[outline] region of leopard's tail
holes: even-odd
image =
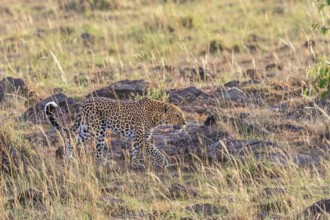
[[[68,129],[63,127],[57,122],[56,117],[52,111],[58,107],[56,103],[54,102],[48,102],[45,107],[45,114],[48,120],[53,127],[60,131],[64,131],[65,132],[67,137],[69,137],[69,131]],[[70,127],[70,131],[75,133],[79,128],[81,123],[82,119],[81,111],[79,109],[79,112],[73,125],[71,129]]]
[[[58,130],[60,131],[64,131],[65,132],[67,137],[69,137],[69,131],[68,129],[63,127],[57,122],[56,117],[53,112],[53,110],[57,108],[59,106],[54,102],[48,102],[45,107],[44,109],[47,120],[51,123],[50,124]]]
[[[51,123],[50,124],[58,130],[61,130],[62,128],[62,126],[57,122],[56,117],[53,112],[53,110],[57,108],[59,106],[54,102],[48,102],[45,107],[44,109],[47,120]]]

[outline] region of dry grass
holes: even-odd
[[[287,166],[248,156],[244,159],[230,156],[228,161],[210,164],[196,159],[191,167],[181,163],[177,171],[160,171],[151,166],[146,172],[133,171],[122,162],[106,168],[96,168],[90,146],[77,160],[67,164],[55,158],[55,148],[62,145],[61,140],[49,147],[27,141],[26,136],[35,133],[44,133],[51,128],[47,125],[35,125],[21,120],[20,116],[27,108],[25,100],[18,96],[8,97],[0,106],[0,147],[7,146],[1,155],[10,155],[10,148],[15,149],[19,163],[10,157],[8,172],[0,173],[0,219],[92,219],[126,218],[177,219],[183,218],[204,219],[204,214],[190,211],[186,207],[198,204],[213,204],[216,208],[211,217],[229,219],[274,218],[293,219],[303,212],[307,206],[323,198],[329,198],[330,168],[329,157],[324,157],[318,166],[297,166],[288,155],[293,152],[309,152],[307,145],[329,144],[319,136],[327,126],[327,119],[321,115],[312,123],[308,119],[294,122],[271,110],[273,103],[287,105],[289,109],[309,102],[298,91],[298,96],[288,96],[274,89],[275,84],[300,91],[310,81],[309,74],[315,63],[314,58],[319,59],[328,54],[329,48],[326,38],[312,31],[310,27],[313,22],[328,22],[328,15],[318,16],[313,1],[254,1],[250,0],[220,1],[215,0],[205,1],[194,0],[160,1],[156,0],[134,1],[99,0],[89,1],[69,0],[51,1],[6,1],[0,4],[0,77],[11,76],[24,78],[39,100],[59,91],[80,100],[91,91],[121,79],[145,79],[151,82],[150,97],[166,99],[164,91],[173,88],[180,88],[191,85],[210,91],[224,82],[236,79],[243,80],[250,78],[244,74],[247,69],[264,69],[268,63],[277,63],[283,65],[283,70],[270,78],[260,74],[261,84],[246,88],[246,92],[265,92],[265,104],[252,106],[227,106],[220,102],[217,114],[237,115],[242,112],[249,112],[253,115],[248,119],[265,127],[277,124],[292,123],[305,129],[295,134],[285,131],[271,134],[268,140],[281,142],[285,146],[276,152],[286,156]],[[176,68],[203,66],[212,72],[213,78],[208,81],[183,78],[178,71],[171,72],[161,71],[167,64]],[[245,139],[263,138],[255,134],[238,132],[237,127],[221,122],[235,137]],[[180,184],[188,188],[188,193],[182,192],[174,199],[169,190],[173,184]],[[303,47],[304,42],[310,39],[316,39],[316,45],[313,49]],[[23,194],[29,188],[38,189],[42,194],[34,196]],[[206,117],[196,114],[188,114],[188,118],[199,122]],[[300,148],[290,143],[300,141],[307,144]],[[250,44],[258,46],[256,53],[251,51]],[[269,188],[273,193],[264,194]]]

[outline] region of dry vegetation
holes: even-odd
[[[107,219],[111,218],[192,219],[293,219],[301,215],[307,207],[317,201],[330,198],[329,123],[327,101],[320,103],[316,109],[312,102],[318,101],[317,94],[306,97],[303,92],[310,85],[317,61],[329,54],[329,40],[311,29],[312,22],[329,23],[326,9],[323,15],[318,15],[313,0],[237,0],[231,1],[207,0],[93,0],[89,1],[75,0],[4,0],[0,5],[0,79],[10,76],[24,79],[29,89],[29,96],[7,95],[0,105],[0,145],[1,149],[0,198],[0,219]],[[254,79],[259,83],[240,87],[245,94],[259,97],[262,101],[246,105],[239,102],[226,103],[220,100],[212,113],[220,117],[237,117],[248,114],[247,120],[271,132],[266,136],[253,132],[243,132],[239,125],[220,120],[217,126],[227,131],[231,138],[243,140],[262,140],[280,143],[281,148],[274,150],[283,162],[257,158],[248,154],[244,158],[228,155],[226,161],[210,162],[195,158],[189,163],[181,162],[176,170],[161,170],[151,165],[146,171],[134,171],[127,165],[129,161],[117,163],[110,167],[96,168],[94,162],[92,142],[86,148],[87,154],[82,153],[73,163],[65,163],[55,156],[56,147],[63,146],[61,139],[46,138],[46,132],[51,129],[47,123],[35,124],[21,119],[22,114],[29,107],[52,94],[60,92],[81,101],[88,93],[122,79],[144,79],[150,82],[149,96],[159,99],[168,99],[165,91],[193,86],[210,93],[227,82],[233,80],[243,81]],[[186,111],[188,121],[203,123],[207,115]],[[187,76],[183,68],[200,68],[207,72],[207,80],[201,79],[190,71]],[[296,152],[318,161],[296,163],[292,156]],[[26,138],[37,133],[47,141],[34,142]]]

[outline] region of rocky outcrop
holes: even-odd
[[[2,138],[5,138],[1,136],[0,139],[0,166],[0,172],[5,173],[11,173],[13,170],[18,169],[20,162],[17,152],[14,148],[10,146],[8,147],[4,139]]]
[[[7,95],[15,95],[22,96],[26,98],[29,96],[29,90],[27,85],[24,80],[17,78],[10,77],[6,77],[0,81],[0,101],[3,101]]]
[[[182,199],[193,198],[198,196],[198,191],[192,188],[181,184],[176,183],[172,183],[168,190],[168,197],[172,199]]]
[[[45,198],[45,194],[43,191],[33,188],[29,188],[18,194],[18,201],[21,206],[27,209],[35,209],[41,211],[46,211]],[[14,199],[10,199],[7,203],[7,206],[14,208],[16,204],[15,203]]]
[[[330,199],[324,199],[317,202],[316,202],[307,208],[304,213],[304,218],[307,219],[328,219],[326,218],[330,217]]]
[[[230,100],[234,101],[243,102],[247,100],[248,99],[244,92],[239,89],[235,87],[231,87],[233,88],[225,89],[219,89],[219,88],[215,91],[214,96],[219,99],[222,100]]]
[[[194,101],[198,98],[202,99],[206,99],[210,98],[210,96],[206,94],[199,89],[198,89],[195,87],[188,87],[181,90],[173,90],[169,91],[169,102],[173,103],[174,104],[179,104],[182,102],[190,102]]]
[[[190,124],[186,126],[185,131],[177,131],[168,126],[161,126],[156,129],[152,138],[152,142],[160,149],[167,153],[166,154],[179,160],[191,160],[185,156],[193,154],[203,158],[205,157],[204,151],[205,146],[209,146],[218,140],[221,139],[229,135],[227,133],[221,130],[216,127],[211,126],[207,126],[196,124]]]
[[[95,91],[88,95],[87,98],[92,97],[105,97],[113,99],[132,99],[134,96],[139,95],[144,95],[146,94],[149,87],[149,82],[144,80],[123,80],[114,83],[108,86]]]
[[[195,87],[188,87],[181,90],[172,90],[168,91],[169,95],[169,102],[176,105],[180,106],[182,110],[183,110],[187,112],[195,112],[203,114],[203,113],[207,113],[208,109],[208,107],[215,104],[214,99],[199,89]]]
[[[49,97],[41,101],[34,106],[29,108],[26,112],[23,113],[22,118],[33,123],[40,123],[44,121],[45,119],[44,111],[45,105],[49,102],[53,102],[57,103],[59,107],[55,111],[56,116],[60,118],[60,120],[64,119],[64,118],[68,119],[68,117],[72,117],[74,114],[71,113],[77,112],[79,108],[79,104],[72,98],[66,96],[66,95],[59,93],[61,94],[56,94]]]
[[[186,211],[191,212],[193,212],[204,217],[205,218],[211,217],[213,215],[224,215],[228,213],[228,208],[227,208],[223,206],[217,206],[213,204],[207,203],[199,203],[191,206],[187,206],[186,209]]]

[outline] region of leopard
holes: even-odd
[[[132,141],[133,149],[131,155],[131,166],[134,168],[146,168],[140,161],[141,152],[145,152],[151,156],[160,167],[169,167],[169,162],[165,155],[154,145],[150,141],[152,134],[155,128],[160,125],[172,125],[175,130],[183,130],[186,124],[186,120],[183,111],[177,106],[168,102],[156,100],[146,97],[139,100],[120,100],[103,97],[92,97],[86,99],[80,106],[72,127],[68,128],[61,126],[56,117],[53,111],[59,106],[54,102],[48,102],[45,106],[44,110],[46,117],[50,124],[58,130],[63,135],[66,140],[65,154],[65,158],[69,159],[73,157],[73,147],[71,141],[73,135],[75,138],[76,146],[79,146],[93,136],[96,141],[96,160],[99,165],[104,161],[104,153],[106,133],[108,129],[118,135]]]

